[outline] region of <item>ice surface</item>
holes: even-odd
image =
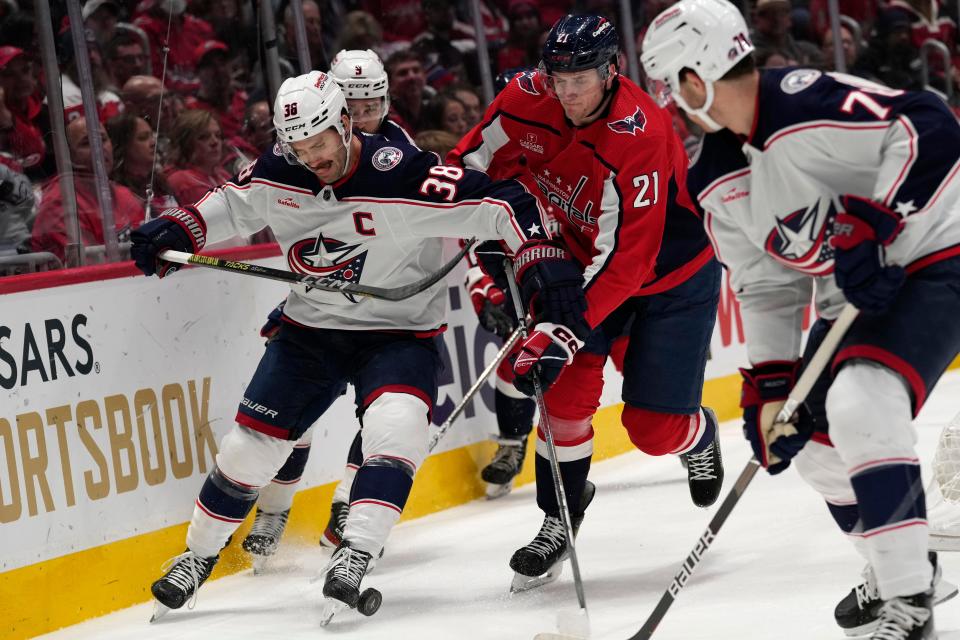
[[[490,640],[532,639],[536,633],[554,630],[559,610],[577,608],[569,566],[558,581],[537,591],[508,595],[512,574],[506,563],[514,550],[531,539],[542,521],[529,485],[493,502],[481,500],[398,526],[388,542],[386,555],[363,584],[383,591],[384,605],[372,619],[351,611],[343,612],[324,630],[318,626],[321,582],[310,582],[325,563],[330,550],[290,544],[283,546],[265,575],[253,576],[251,570],[210,583],[201,588],[196,608],[172,611],[157,624],[148,625],[152,604],[143,604],[51,634],[47,638],[210,640],[216,638],[263,640],[269,638],[395,640],[399,639]],[[831,616],[835,604],[859,579],[861,560],[835,526],[820,498],[791,470],[777,477],[757,476],[656,633],[654,639],[757,639],[799,640],[844,638]],[[652,458],[635,452],[595,465],[590,476],[599,489],[581,529],[578,545],[593,633],[596,639],[625,640],[639,628],[710,519],[713,510],[698,510],[690,501],[683,469],[675,458]],[[960,372],[951,372],[941,381],[916,422],[926,478],[940,428],[960,410]],[[721,428],[727,487],[734,481],[750,455],[734,421]],[[960,640],[960,601],[960,597],[935,609],[941,640]],[[946,577],[960,581],[960,554],[941,554]]]

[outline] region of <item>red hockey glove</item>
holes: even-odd
[[[492,278],[484,273],[478,265],[468,270],[466,275],[465,284],[481,326],[485,329],[503,338],[508,337],[516,327],[516,319],[513,313],[507,297],[502,289],[496,286]]]
[[[576,337],[571,330],[564,326],[548,323],[539,323],[530,335],[521,344],[516,354],[512,356],[514,379],[514,386],[525,395],[533,396],[535,392],[533,377],[538,375],[542,391],[546,392],[560,375],[564,367],[572,361],[577,351],[583,346],[584,342]]]

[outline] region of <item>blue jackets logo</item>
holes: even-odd
[[[819,276],[826,275],[832,272],[833,266],[834,251],[829,242],[836,210],[831,199],[818,200],[810,206],[798,209],[782,217],[777,216],[775,228],[771,230],[765,243],[765,250],[776,259],[790,268],[810,275]]]
[[[621,120],[613,121],[608,123],[608,127],[616,133],[630,134],[635,135],[637,130],[644,132],[646,121],[645,115],[638,106],[633,115],[627,117]]]
[[[317,238],[300,240],[292,245],[288,251],[287,262],[292,271],[307,274],[327,277],[347,282],[359,283],[368,251],[360,250],[361,244],[348,244],[332,238],[326,237],[321,233]],[[354,304],[358,301],[353,295],[346,293],[342,294]]]

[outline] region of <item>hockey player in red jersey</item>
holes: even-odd
[[[740,303],[750,365],[743,373],[744,432],[758,461],[774,475],[792,463],[803,478],[823,496],[834,520],[868,562],[864,584],[854,589],[836,608],[837,622],[851,635],[871,634],[873,640],[917,640],[935,638],[931,601],[947,596],[933,591],[942,584],[928,551],[928,531],[913,417],[960,348],[960,180],[960,126],[945,104],[932,93],[899,91],[849,75],[802,68],[756,70],[747,26],[737,7],[727,0],[683,0],[657,16],[644,38],[642,61],[648,77],[665,84],[676,103],[708,131],[690,171],[689,186],[704,211],[705,222]],[[844,304],[849,302],[861,311],[808,396],[788,434],[771,420]],[[821,317],[811,330],[801,359],[801,320],[813,294]]]
[[[545,397],[574,528],[578,528],[593,492],[587,478],[592,452],[592,418],[599,405],[603,367],[613,339],[625,331],[630,336],[624,366],[622,423],[637,448],[651,455],[680,454],[687,458],[691,496],[696,505],[706,507],[715,502],[723,479],[715,416],[700,405],[705,362],[716,313],[720,270],[685,187],[687,157],[668,116],[649,96],[617,72],[618,39],[612,23],[597,15],[569,15],[557,22],[546,37],[540,69],[517,75],[492,103],[481,122],[459,144],[447,161],[487,172],[493,178],[517,177],[558,219],[561,241],[554,249],[571,253],[583,271],[577,278],[587,297],[583,316],[537,308],[535,327],[514,364],[515,385],[531,396],[534,369],[548,390]],[[553,578],[567,552],[543,437],[538,431],[536,466],[538,504],[545,513],[542,528],[531,543],[515,552],[509,564],[517,573],[515,589],[529,588]],[[520,263],[517,275],[523,290],[536,289],[540,264]]]

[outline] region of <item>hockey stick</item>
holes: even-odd
[[[487,379],[498,367],[519,339],[522,333],[519,326],[509,337],[494,358],[482,372],[474,383],[468,390],[462,399],[432,437],[429,444],[428,453],[432,453],[435,447],[469,403]]]
[[[297,273],[244,262],[225,260],[208,256],[170,250],[163,251],[158,255],[161,259],[171,262],[196,265],[231,272],[251,275],[268,279],[298,284],[323,291],[338,292],[377,299],[393,301],[405,300],[428,289],[446,276],[466,254],[477,238],[470,238],[453,258],[437,271],[413,283],[393,288],[378,287],[345,281],[336,278]]]
[[[575,617],[558,614],[558,630],[561,634],[538,634],[535,639],[547,640],[551,638],[589,638],[590,628],[586,600],[575,546],[570,514],[566,500],[555,443],[546,408],[543,391],[537,371],[533,371],[532,378],[539,414],[539,428],[543,431],[547,446],[554,487],[565,535],[579,607],[579,615]],[[526,339],[528,335],[523,307],[512,261],[508,257],[504,262],[507,281],[522,337]]]
[[[692,550],[688,555],[654,609],[639,631],[627,640],[649,640],[669,609],[714,541],[720,529],[746,490],[761,465],[751,457],[723,502]],[[803,402],[836,350],[840,342],[858,315],[858,310],[848,303],[843,309],[791,391],[775,422],[781,424],[788,423],[799,405]]]

